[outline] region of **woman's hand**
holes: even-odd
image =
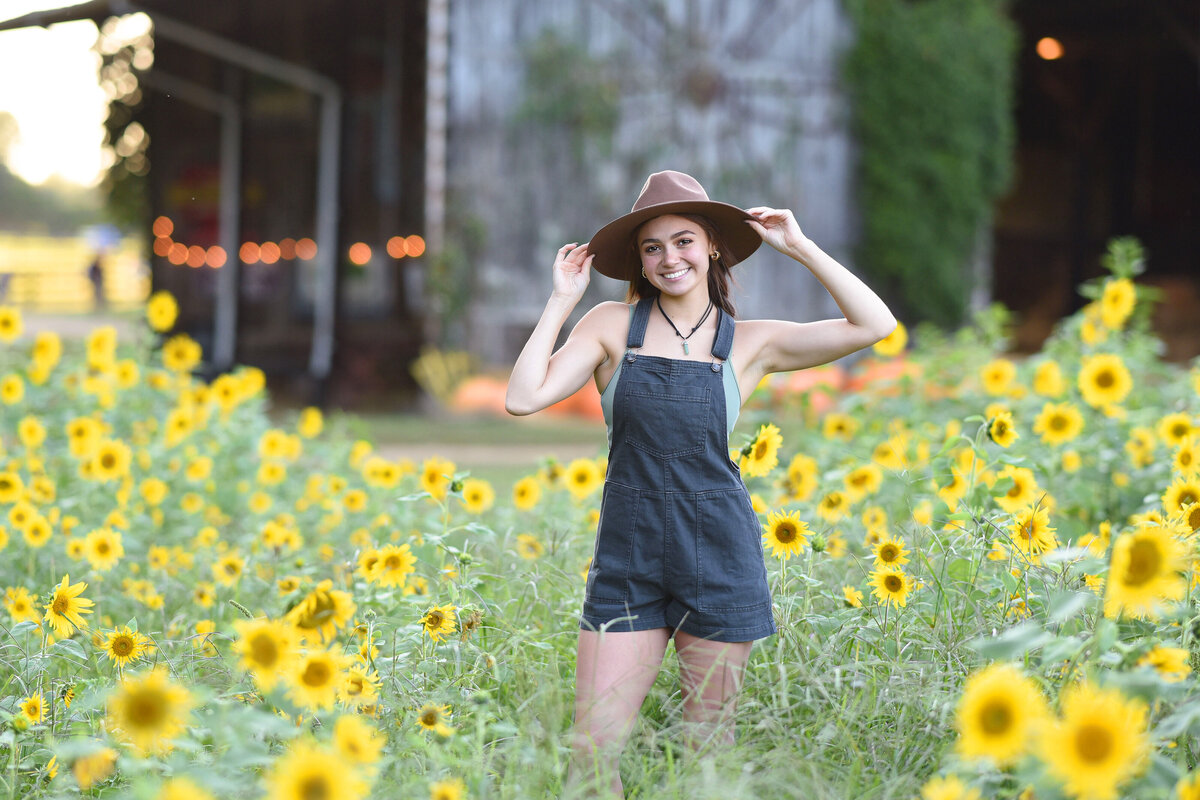
[[[801,230],[792,212],[787,209],[777,209],[766,207],[754,207],[746,210],[754,218],[746,222],[758,233],[765,242],[786,255],[796,257],[802,248],[808,244],[808,239]]]
[[[570,243],[559,248],[553,267],[553,294],[577,303],[582,297],[590,281],[590,271],[594,255],[589,255],[587,244]]]

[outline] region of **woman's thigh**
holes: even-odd
[[[611,728],[610,734],[627,730],[635,718],[659,671],[671,632],[667,627],[633,632],[592,631],[580,630],[577,650],[575,707],[577,727],[584,733],[597,734]]]
[[[685,716],[694,718],[732,712],[743,681],[744,672],[753,646],[753,641],[731,643],[714,641],[697,637],[678,630],[675,637],[676,649],[679,662]]]

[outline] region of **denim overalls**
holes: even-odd
[[[762,528],[736,463],[730,459],[723,374],[734,336],[734,320],[718,308],[718,327],[712,350],[712,362],[639,355],[654,300],[643,297],[635,308],[613,402],[613,431],[596,541],[580,626],[589,630],[634,631],[667,627],[716,641],[741,643],[776,633],[762,547]]]

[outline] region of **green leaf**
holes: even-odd
[[[62,651],[86,661],[87,656],[79,642],[73,639],[64,639],[56,642],[49,648],[49,652]]]
[[[996,636],[976,639],[967,645],[989,660],[1011,660],[1044,646],[1055,638],[1035,623],[1024,622]]]
[[[1089,591],[1078,592],[1068,591],[1052,595],[1047,604],[1047,612],[1050,619],[1056,622],[1063,622],[1072,618],[1098,601],[1097,595]]]
[[[956,558],[947,567],[947,573],[948,577],[955,581],[965,583],[970,583],[973,572],[973,562],[964,558]]]

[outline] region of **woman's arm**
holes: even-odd
[[[790,210],[758,207],[747,210],[754,219],[747,221],[768,244],[807,267],[831,295],[844,315],[843,319],[801,323],[778,320],[757,320],[746,324],[758,346],[755,361],[763,374],[800,369],[827,363],[871,345],[885,337],[895,329],[897,322],[883,301],[858,278],[804,235]]]
[[[536,412],[570,396],[580,389],[589,377],[607,356],[600,339],[599,306],[588,312],[577,324],[562,347],[552,355],[552,350],[564,322],[582,297],[590,280],[591,263],[594,257],[588,254],[587,245],[577,246],[573,242],[559,249],[553,268],[553,291],[537,324],[514,365],[507,388],[505,406],[510,415],[526,415]]]

